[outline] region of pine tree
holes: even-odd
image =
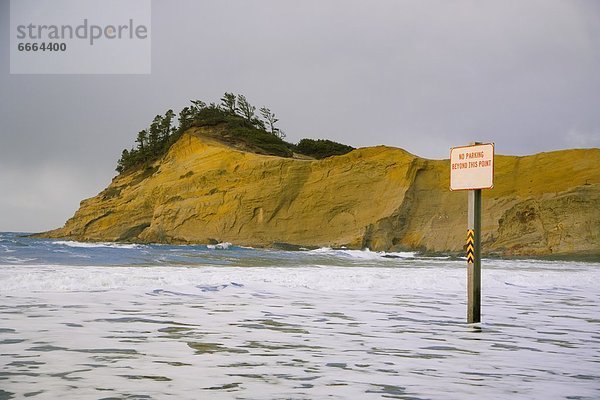
[[[171,127],[173,119],[175,115],[173,110],[169,109],[165,114],[161,121],[159,129],[160,131],[160,137],[161,147],[168,142],[171,134],[174,129]]]
[[[245,96],[240,94],[237,98],[238,107],[242,117],[244,117],[248,122],[253,123],[253,119],[255,119],[255,115],[256,107],[251,105],[247,100]]]
[[[236,99],[236,95],[232,93],[225,92],[222,98],[221,99],[221,107],[226,111],[234,115],[237,113],[238,109],[237,101]]]
[[[143,130],[138,133],[138,135],[136,141],[138,144],[138,150],[142,152],[147,145],[148,135],[146,130]]]
[[[191,100],[192,106],[190,107],[190,111],[191,111],[193,116],[197,116],[200,112],[202,110],[206,108],[206,103],[200,100]]]
[[[188,128],[192,120],[192,112],[190,108],[191,107],[185,107],[179,112],[178,119],[178,124],[177,133],[181,133]]]
[[[145,155],[148,155],[149,157],[154,156],[157,152],[159,145],[160,145],[161,133],[162,116],[156,115],[150,127],[148,137],[148,150]]]
[[[124,149],[122,152],[121,158],[118,161],[116,169],[117,172],[121,173],[126,169],[129,167],[130,158],[130,154],[128,150]]]
[[[263,106],[259,111],[266,122],[268,127],[269,128],[271,133],[281,138],[279,128],[276,128],[275,125],[279,120],[276,118],[275,114],[271,112],[271,110],[266,107]]]

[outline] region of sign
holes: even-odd
[[[480,144],[465,146],[451,148],[450,157],[450,165],[451,169],[450,178],[450,190],[454,191],[459,190],[466,190],[489,189],[493,187],[494,169],[494,143]]]
[[[481,213],[482,189],[492,188],[494,183],[494,143],[483,144],[475,142],[470,145],[451,148],[450,155],[450,190],[468,190],[467,237],[466,251],[467,255],[467,323],[477,323],[481,321]]]

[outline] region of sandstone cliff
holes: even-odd
[[[449,161],[422,159],[400,149],[382,146],[357,149],[345,155],[319,160],[292,159],[261,155],[236,149],[211,138],[207,128],[195,128],[187,131],[162,159],[145,169],[119,175],[96,197],[82,201],[80,208],[64,227],[44,234],[49,237],[64,237],[76,240],[178,243],[202,243],[225,241],[252,246],[271,246],[282,243],[304,246],[344,246],[377,250],[418,250],[438,252],[462,251],[466,233],[466,192],[449,192]],[[508,255],[533,255],[566,254],[600,255],[600,149],[555,151],[524,157],[496,156],[495,188],[483,192],[482,240],[484,252]]]

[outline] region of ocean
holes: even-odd
[[[413,253],[389,253],[328,249],[289,251],[244,248],[226,243],[214,246],[186,246],[92,243],[26,238],[14,233],[1,233],[0,242],[0,399],[476,399],[600,399],[600,262],[483,259],[482,276],[482,324],[466,324],[466,260],[447,257],[428,257]]]

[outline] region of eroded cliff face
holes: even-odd
[[[355,150],[348,154],[321,160],[299,160],[260,155],[234,149],[207,136],[203,129],[197,128],[187,132],[160,161],[145,170],[120,175],[98,196],[83,201],[79,210],[62,228],[46,233],[46,236],[95,241],[128,241],[174,243],[204,243],[223,241],[252,246],[270,246],[281,243],[303,246],[344,246],[377,250],[422,250],[440,252],[463,250],[466,231],[466,192],[449,192],[449,161],[421,159],[400,149],[381,146]],[[484,252],[511,255],[582,254],[600,254],[600,148],[546,153],[525,157],[496,156],[495,188],[484,191],[482,231]]]

